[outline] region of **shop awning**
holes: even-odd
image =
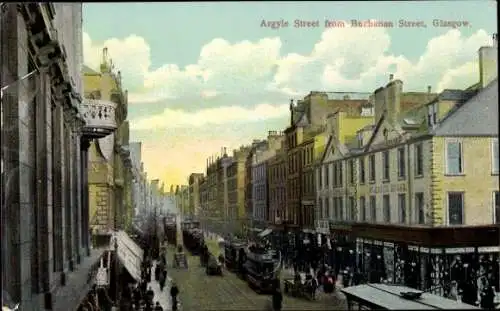
[[[257,235],[260,237],[264,237],[272,233],[273,230],[269,228],[268,228],[264,230]]]
[[[117,251],[118,257],[120,261],[125,267],[130,274],[135,280],[140,281],[141,279],[141,265],[143,257],[143,250],[130,238],[126,232],[122,231],[114,232],[110,246],[113,251],[115,246],[114,243],[115,238],[117,243]]]

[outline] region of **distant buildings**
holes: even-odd
[[[497,46],[479,49],[480,69],[479,82],[465,90],[445,90],[437,95],[428,87],[424,92],[403,92],[403,83],[391,74],[387,85],[379,88],[372,93],[312,92],[296,103],[290,102],[290,124],[282,133],[270,132],[266,140],[256,140],[230,155],[225,152],[207,159],[206,176],[196,176],[199,181],[200,217],[212,224],[211,228],[225,228],[230,231],[227,223],[236,223],[242,228],[277,226],[287,224],[324,233],[330,232],[333,224],[364,222],[386,224],[422,225],[431,226],[466,225],[500,223],[500,200],[498,178],[498,115]]]

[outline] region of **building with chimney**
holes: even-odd
[[[310,92],[303,100],[299,100],[296,105],[291,100],[290,107],[290,124],[285,131],[286,138],[285,145],[287,156],[287,202],[283,221],[301,226],[305,223],[309,226],[314,225],[314,217],[316,204],[315,200],[304,200],[303,193],[309,193],[315,189],[313,183],[314,178],[310,168],[306,169],[308,177],[304,177],[304,171],[305,163],[311,164],[315,154],[310,152],[311,148],[319,153],[326,144],[326,137],[324,133],[326,126],[326,116],[331,113],[342,111],[349,115],[358,116],[371,113],[374,107],[369,101],[370,93],[323,92]],[[307,196],[314,198],[314,194]]]
[[[225,187],[225,203],[227,207],[225,223],[226,223],[226,232],[235,232],[239,231],[241,232],[246,224],[245,201],[245,161],[251,149],[251,146],[242,146],[238,149],[233,150],[232,157],[225,158],[223,163],[227,168]]]
[[[479,82],[465,90],[443,90],[440,94],[422,93],[420,103],[414,100],[413,104],[405,107],[404,102],[403,81],[391,78],[388,84],[374,91],[375,125],[359,129],[356,138],[348,139],[349,134],[335,128],[325,152],[321,169],[317,171],[319,214],[337,223],[348,221],[392,224],[438,226],[459,225],[482,225],[500,223],[499,211],[498,150],[498,108],[497,45],[479,48]]]

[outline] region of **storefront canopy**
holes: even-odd
[[[118,257],[120,261],[125,267],[130,274],[135,280],[140,281],[141,279],[141,265],[143,257],[143,250],[128,236],[126,232],[122,231],[114,232],[110,246],[114,251],[115,245],[114,246],[115,239],[117,244],[117,251]]]
[[[264,230],[257,235],[260,237],[265,237],[272,233],[273,230],[269,228],[268,228]]]

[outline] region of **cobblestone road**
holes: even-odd
[[[235,274],[225,271],[223,276],[206,276],[204,268],[200,267],[199,257],[188,256],[189,266],[188,270],[169,268],[169,274],[178,284],[180,291],[180,299],[182,302],[182,311],[206,311],[243,310],[269,310],[271,297],[267,295],[259,295],[249,288],[246,282],[238,278]],[[284,296],[284,310],[339,310],[346,309],[343,301],[331,295],[327,296],[323,294],[319,297],[318,301],[310,301]]]

